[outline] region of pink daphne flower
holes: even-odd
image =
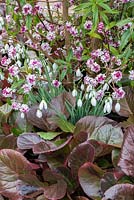
[[[5,55],[4,57],[2,57],[1,61],[1,65],[6,66],[8,66],[11,62],[10,58],[9,60]]]
[[[32,6],[29,4],[25,4],[22,9],[22,13],[25,15],[31,14],[32,12]]]
[[[120,71],[115,71],[110,75],[112,76],[112,80],[116,83],[122,79],[122,72]]]
[[[24,93],[26,94],[30,92],[32,88],[30,84],[25,84],[21,87],[24,89]]]
[[[32,86],[33,85],[37,84],[36,83],[36,76],[33,74],[28,74],[26,77],[27,83]]]
[[[132,71],[129,71],[129,78],[130,80],[134,80],[134,70],[130,70]]]
[[[25,113],[27,113],[29,110],[29,108],[27,104],[22,104],[20,107],[20,112]]]
[[[98,33],[103,33],[104,31],[104,27],[105,29],[104,25],[103,21],[102,23],[101,21],[98,25]]]
[[[7,87],[2,90],[2,95],[5,97],[12,97],[13,91],[11,88]]]
[[[8,70],[10,75],[13,76],[14,76],[18,75],[19,71],[19,68],[17,66],[11,65],[13,66],[10,66]]]
[[[84,27],[86,30],[91,30],[92,28],[92,21],[89,20],[85,22]]]
[[[100,84],[104,84],[104,83],[106,76],[107,75],[101,73],[96,76],[96,81]]]
[[[30,59],[29,67],[33,69],[33,70],[36,69],[42,68],[42,64],[41,61],[40,61],[36,59],[32,59],[31,61]]]
[[[58,88],[61,84],[61,82],[57,80],[53,80],[52,83],[54,87]]]
[[[46,37],[48,41],[53,41],[56,37],[55,32],[48,32]]]
[[[122,87],[118,88],[115,88],[113,93],[112,94],[113,99],[118,100],[122,99],[123,97],[124,99],[125,93],[125,92],[122,88]]]
[[[13,102],[12,105],[12,109],[15,110],[19,110],[21,106],[21,104],[16,102]]]

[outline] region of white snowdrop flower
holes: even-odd
[[[118,113],[120,111],[121,107],[119,102],[117,102],[115,106],[115,111]]]
[[[37,119],[38,118],[42,118],[42,114],[41,110],[37,109],[36,114]]]
[[[91,100],[92,107],[93,105],[95,107],[97,103],[97,101],[95,97],[92,97]]]
[[[21,112],[20,118],[21,117],[23,120],[25,117],[25,113]]]
[[[111,97],[108,97],[107,99],[110,104],[112,105],[113,101]]]
[[[82,74],[79,68],[76,70],[76,77],[81,77],[82,75]]]
[[[109,90],[109,86],[108,83],[105,83],[103,87],[103,91],[108,91]]]
[[[112,106],[110,102],[106,102],[104,108],[104,113],[110,113],[112,109]]]
[[[9,45],[7,44],[5,44],[5,50],[7,51],[9,49]]]
[[[89,97],[89,94],[87,92],[85,95],[85,96],[86,101]]]
[[[77,106],[80,107],[82,107],[82,100],[79,98],[77,102]]]
[[[95,90],[92,90],[89,95],[89,99],[93,97],[95,97],[96,93]]]
[[[39,109],[41,110],[45,109],[46,111],[48,107],[46,101],[44,100],[42,100],[39,105]]]
[[[76,97],[78,93],[76,89],[73,89],[72,94],[73,97]]]
[[[50,70],[50,66],[47,65],[46,67],[49,74]]]
[[[20,68],[22,64],[20,60],[17,60],[16,64],[17,64]]]
[[[86,89],[86,92],[88,92],[92,90],[92,85],[88,85]]]
[[[57,70],[58,66],[55,62],[52,66],[54,72]]]
[[[83,92],[84,89],[84,84],[81,84],[81,87],[80,87]]]

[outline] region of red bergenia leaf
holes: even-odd
[[[86,194],[87,195],[91,198],[93,199],[101,197],[101,188],[100,181],[103,175],[103,171],[97,166],[89,162],[87,163],[86,163],[80,167],[78,174],[79,181],[81,186],[83,190]]]
[[[104,192],[111,187],[116,184],[117,180],[115,178],[114,173],[110,172],[107,172],[107,174],[106,172],[101,180],[101,188],[102,192]]]
[[[134,197],[134,185],[130,184],[126,184],[128,183],[124,184],[117,184],[110,188],[104,193],[104,198],[103,196],[102,200],[119,200],[123,199],[128,200],[132,200]]]
[[[78,174],[78,170],[84,163],[89,162],[93,162],[94,158],[94,148],[90,143],[89,141],[82,143],[75,147],[70,154],[68,158],[68,166],[70,167],[73,174],[73,175],[77,176]]]
[[[118,166],[120,166],[122,170],[125,174],[129,176],[133,176],[134,178],[134,126],[132,126],[128,128],[124,138],[124,142],[122,146],[121,156],[119,160]]]
[[[0,193],[1,193],[8,197],[10,196],[15,200],[21,199],[19,192],[17,188],[18,186],[21,182],[20,180],[21,180],[29,184],[37,186],[41,186],[43,185],[36,177],[29,161],[20,153],[14,150],[8,149],[4,149],[0,151]]]
[[[0,138],[0,149],[16,149],[17,145],[16,140],[18,139],[13,135],[12,134],[5,136],[6,135],[1,135]]]

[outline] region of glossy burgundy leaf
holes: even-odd
[[[94,148],[90,143],[89,141],[82,143],[75,147],[70,154],[68,158],[68,166],[70,167],[73,174],[73,175],[77,176],[78,174],[78,170],[84,163],[89,162],[93,162],[94,158]]]
[[[112,151],[114,147],[111,146],[100,141],[92,140],[90,140],[90,145],[91,143],[95,150],[95,157],[100,157],[108,154],[112,152],[110,151]]]
[[[67,188],[67,184],[66,183],[63,179],[61,175],[61,174],[58,173],[50,170],[45,170],[43,173],[43,177],[45,182],[46,180],[48,184],[48,186],[43,187],[44,191],[44,196],[49,199],[51,200],[60,199],[64,197],[66,193]]]
[[[103,171],[97,166],[89,162],[87,163],[86,163],[80,167],[78,174],[79,182],[83,190],[86,194],[88,196],[93,199],[101,197],[101,188],[100,181],[103,175]]]
[[[17,145],[19,149],[32,149],[34,145],[40,143],[42,141],[44,141],[35,133],[24,133],[20,135],[17,139]]]
[[[17,145],[17,141],[16,143],[17,138],[13,135],[12,134],[5,136],[1,136],[0,139],[0,149],[16,149]]]
[[[32,185],[35,184],[36,186],[41,185],[42,185],[38,179],[36,177],[29,162],[27,161],[25,157],[18,152],[14,150],[8,149],[4,149],[0,151],[0,192],[6,196],[12,196],[13,199],[16,200],[20,198],[21,199],[19,192],[17,188],[17,187],[21,182],[20,180]]]
[[[102,200],[119,200],[123,199],[128,200],[133,200],[134,196],[134,185],[126,183],[127,184],[117,184],[110,188],[104,193],[104,198],[103,196]]]
[[[88,137],[88,133],[86,132],[82,132],[84,131],[80,132],[79,133],[75,135],[74,133],[73,138],[70,145],[72,149],[73,148],[77,146],[77,145],[82,143],[86,141],[87,141]]]
[[[129,176],[133,176],[134,178],[134,126],[132,126],[128,128],[124,138],[124,142],[122,146],[121,156],[120,157],[119,161],[118,166],[120,166],[122,170],[125,174]]]
[[[116,122],[105,117],[88,116],[87,116],[83,118],[82,118],[76,123],[76,127],[74,131],[74,134],[77,134],[82,131],[89,133],[88,134],[89,137],[91,135],[93,131],[106,124],[116,125],[117,124]]]
[[[110,172],[106,172],[108,173],[105,173],[101,180],[101,189],[103,193],[108,189],[114,185],[116,184],[117,180],[115,178],[114,173]]]
[[[72,136],[70,136],[66,141],[59,145],[54,144],[53,142],[47,141],[41,141],[41,142],[34,145],[33,147],[33,151],[35,154],[46,153],[51,153],[59,150],[63,148],[68,144],[69,144],[70,140],[71,142]]]

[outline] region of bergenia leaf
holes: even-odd
[[[86,163],[80,167],[78,174],[79,181],[81,186],[83,190],[86,194],[88,196],[93,199],[98,199],[96,198],[100,199],[101,195],[101,188],[100,181],[103,175],[103,171],[97,166],[89,162],[87,163]]]
[[[82,143],[75,147],[70,154],[68,158],[68,165],[71,169],[72,173],[76,176],[78,175],[78,171],[79,169],[84,163],[89,162],[93,162],[94,158],[94,151],[95,151],[93,146],[91,145],[89,141]]]
[[[134,196],[134,185],[126,183],[127,184],[117,184],[110,188],[104,193],[104,198],[103,196],[102,200],[119,200],[123,199],[128,200],[132,200]]]
[[[120,166],[122,170],[125,174],[129,176],[133,176],[134,178],[134,164],[133,166],[134,160],[134,126],[132,126],[128,128],[124,138],[124,142],[122,146],[121,156],[119,160],[118,166]]]

